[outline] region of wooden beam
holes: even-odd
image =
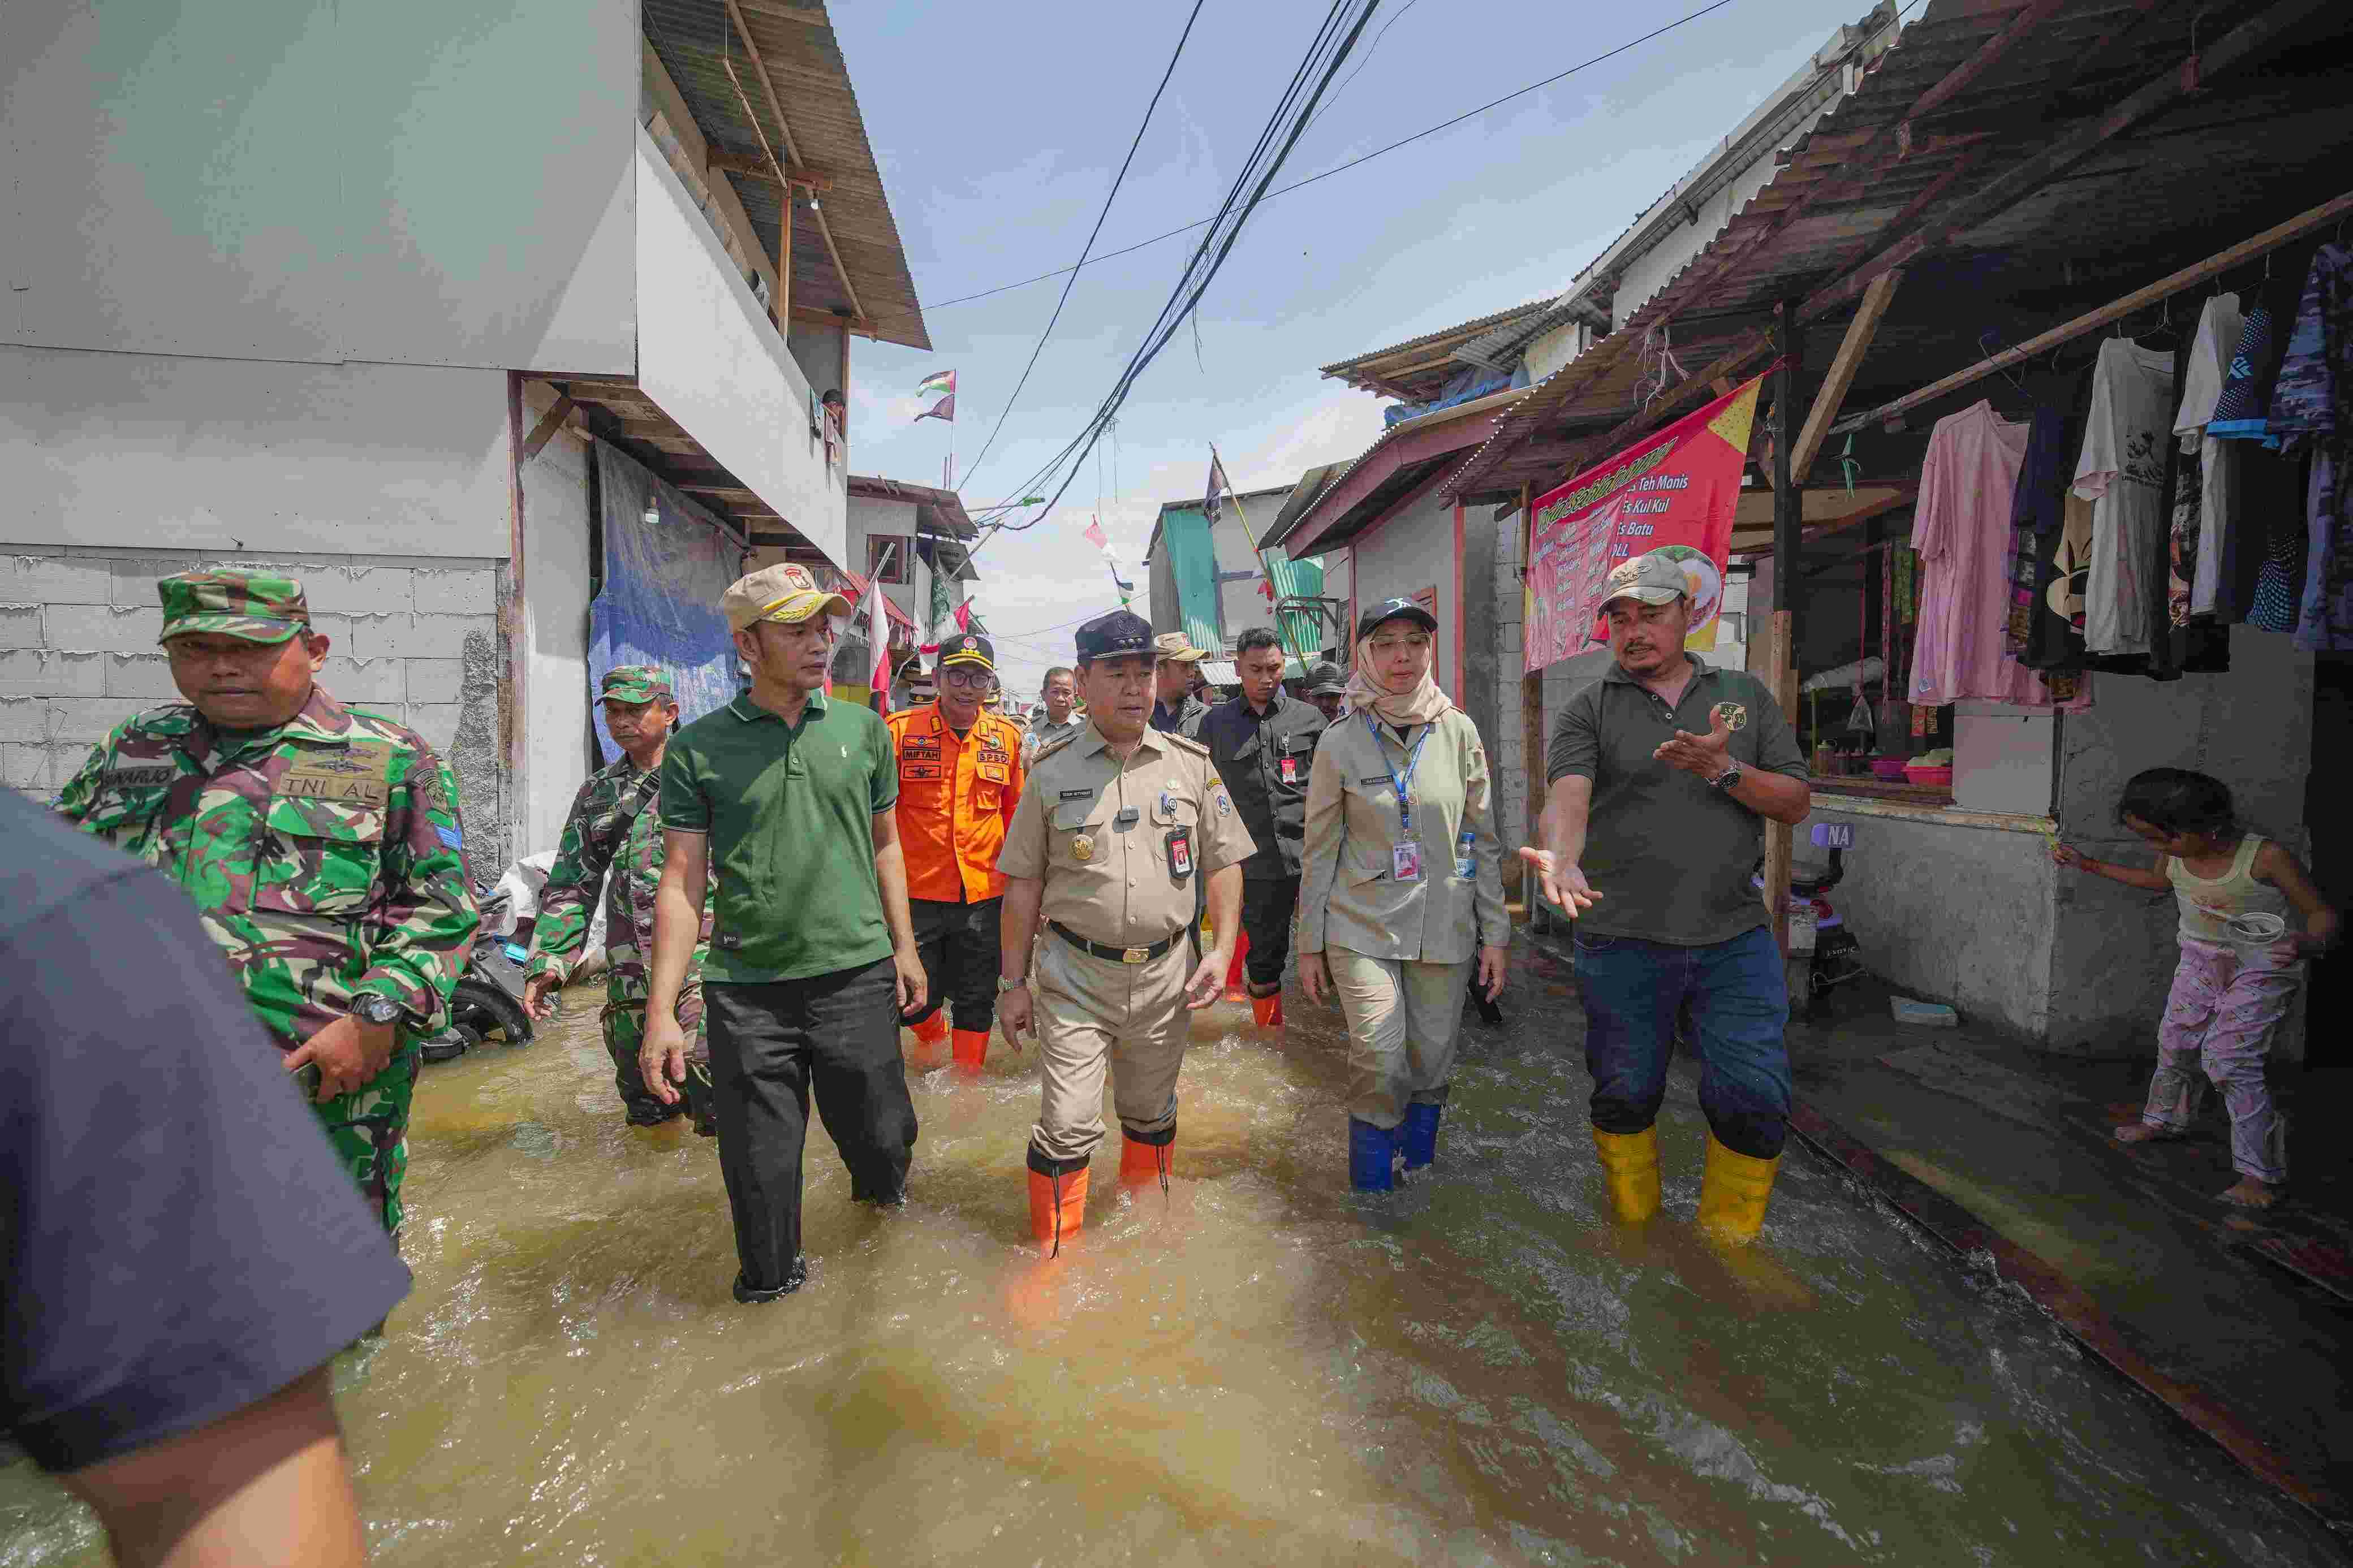
[[[822,9],[783,3],[783,0],[740,0],[744,10],[765,17],[821,27],[829,27],[829,19]]]
[[[523,442],[520,453],[520,462],[527,463],[535,458],[563,426],[576,405],[569,395],[560,395],[556,402],[537,423]]]
[[[1966,61],[1946,75],[1915,102],[1896,129],[1897,159],[1901,160],[1911,155],[1914,122],[1927,117],[1970,85],[2026,34],[2038,26],[2066,4],[2068,0],[2032,0],[2004,27],[1983,43]]]
[[[2174,66],[2158,74],[2091,123],[2054,142],[1993,181],[1957,201],[1938,219],[1809,297],[1794,313],[1798,321],[1809,321],[1857,297],[1877,275],[1947,247],[1975,226],[2012,205],[2095,152],[2106,142],[2189,94],[2196,81],[2211,81],[2261,53],[2313,13],[2342,0],[2283,0],[2221,37],[2200,54],[2196,74]]]
[[[2348,192],[2236,245],[2091,311],[1897,399],[1840,422],[1830,435],[1886,421],[2071,341],[2116,322],[2140,310],[2353,216],[2353,192]]]
[[[797,165],[801,162],[774,79],[764,60],[742,10],[742,0],[724,0],[727,11],[744,41],[785,143],[783,158],[771,157],[780,181],[786,163]],[[822,208],[812,199],[812,214],[845,294],[849,297],[855,316],[866,317],[853,281],[841,260]],[[734,75],[731,62],[727,64],[731,80]]]
[[[712,169],[742,174],[772,184],[803,188],[821,193],[831,190],[834,184],[830,178],[795,165],[786,164],[779,168],[772,167],[765,157],[724,152],[713,149],[707,155],[707,166]]]
[[[601,402],[608,398],[619,398],[632,400],[646,400],[648,395],[635,381],[613,381],[586,378],[571,378],[563,382],[562,390],[568,395],[579,400]]]
[[[1788,906],[1793,850],[1793,827],[1769,819],[1765,825],[1764,881],[1775,939],[1786,962],[1788,944]],[[1790,645],[1792,621],[1788,611],[1777,609],[1771,616],[1770,649],[1767,680],[1782,710],[1783,720],[1794,725],[1796,719],[1796,677]],[[1777,571],[1775,588],[1777,599],[1784,597],[1785,588]]]
[[[871,338],[875,335],[871,322],[862,317],[845,317],[830,311],[808,307],[794,307],[790,313],[791,319],[809,324],[839,328]]]
[[[1807,479],[1881,322],[1905,274],[1899,268],[1883,273],[1873,281],[1831,363],[1790,457],[1790,469],[1801,486]]]

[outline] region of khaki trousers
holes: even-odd
[[[1334,945],[1324,954],[1349,1030],[1349,1110],[1351,1117],[1386,1130],[1401,1124],[1409,1102],[1444,1103],[1449,1093],[1471,960],[1442,963],[1373,957]]]
[[[1189,944],[1180,940],[1155,961],[1132,965],[1087,954],[1049,930],[1039,941],[1037,969],[1036,1023],[1042,1072],[1041,1113],[1032,1133],[1032,1145],[1043,1157],[1057,1161],[1084,1160],[1105,1133],[1102,1112],[1105,1068],[1112,1072],[1114,1110],[1125,1129],[1140,1135],[1163,1132],[1175,1124],[1176,1105],[1176,1087],[1190,1025],[1183,996],[1192,963]]]

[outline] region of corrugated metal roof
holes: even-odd
[[[1653,329],[1672,331],[1675,354],[1692,378],[1730,350],[1736,374],[1763,363],[1770,351],[1757,338],[1780,300],[1800,300],[1800,318],[1843,319],[1874,261],[1923,236],[1936,240],[1911,268],[1848,403],[1864,406],[1874,387],[1957,368],[1956,347],[1989,329],[2003,342],[2156,277],[2337,193],[2353,149],[2353,116],[2346,115],[2353,8],[2329,0],[2274,0],[2199,23],[2205,75],[2198,91],[2153,110],[2072,163],[2044,174],[2042,164],[2144,85],[2179,81],[2198,7],[2188,1],[2063,0],[2008,41],[1989,65],[1922,113],[1923,95],[1964,73],[2026,12],[1969,0],[1933,0],[1861,86],[1793,147],[1773,180],[1665,287],[1609,336],[1528,391],[1496,419],[1494,434],[1444,482],[1443,493],[1462,494],[1555,480],[1604,454],[1641,411],[1640,345]],[[2234,70],[2224,45],[2235,27],[2287,27]],[[1814,380],[1829,352],[1809,355]]]
[[[787,118],[778,125],[744,37],[730,19],[727,0],[640,0],[643,31],[684,98],[713,152],[759,158],[764,136],[774,153],[832,182],[819,197],[824,229],[805,205],[795,214],[792,250],[792,305],[839,315],[863,311],[860,331],[921,350],[932,347],[893,216],[838,40],[818,0],[739,0],[746,29]],[[775,253],[787,192],[768,180],[730,172],[728,177],[771,257]],[[838,269],[825,240],[828,230],[841,262]]]
[[[1466,368],[1451,355],[1455,347],[1514,319],[1543,312],[1552,302],[1548,299],[1533,301],[1322,367],[1321,374],[1356,385],[1418,400],[1430,395],[1430,388]]]

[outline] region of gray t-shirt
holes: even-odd
[[[1696,669],[1674,710],[1615,665],[1570,700],[1556,726],[1547,751],[1547,783],[1574,774],[1594,782],[1582,868],[1591,887],[1605,896],[1577,920],[1579,934],[1624,936],[1680,945],[1704,945],[1726,941],[1768,922],[1762,900],[1749,880],[1762,847],[1763,818],[1704,781],[1654,759],[1653,752],[1678,730],[1704,735],[1718,705],[1725,705],[1733,731],[1728,755],[1742,765],[1804,780],[1809,776],[1791,730],[1765,683],[1745,672],[1714,668],[1689,655]]]

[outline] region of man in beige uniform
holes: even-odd
[[[1123,1128],[1122,1183],[1165,1182],[1176,1132],[1176,1085],[1191,1011],[1216,999],[1231,953],[1222,944],[1192,962],[1187,936],[1202,878],[1214,929],[1227,943],[1239,926],[1242,863],[1255,848],[1203,746],[1151,726],[1155,652],[1149,624],[1123,611],[1083,625],[1077,633],[1080,678],[1092,718],[1087,731],[1039,753],[997,863],[1008,879],[1002,912],[999,1018],[1011,1043],[1034,1022],[1042,1054],[1043,1100],[1027,1156],[1033,1235],[1052,1253],[1081,1226],[1088,1187],[1088,1162],[1103,1133],[1103,1072],[1113,1069],[1114,1106]],[[1039,914],[1049,935],[1037,944],[1036,1001],[1028,971]]]

